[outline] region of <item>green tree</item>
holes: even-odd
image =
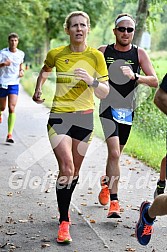
[[[39,51],[43,46],[46,37],[45,24],[45,19],[47,18],[48,14],[46,11],[47,6],[47,2],[43,0],[35,0],[37,1],[29,0],[16,0],[18,1],[13,0],[7,1],[9,0],[0,0],[1,7],[0,10],[0,15],[1,19],[0,26],[1,33],[0,48],[7,46],[7,37],[9,33],[14,32],[18,33],[20,37],[20,41],[19,46],[26,54],[26,58],[31,61],[34,56],[34,53]]]
[[[99,0],[89,1],[84,0],[72,1],[64,0],[63,2],[60,0],[50,0],[49,7],[48,5],[47,11],[49,14],[47,19],[46,17],[46,25],[47,39],[46,44],[47,42],[47,48],[49,48],[50,43],[51,39],[55,38],[59,36],[59,40],[60,39],[64,40],[66,37],[63,30],[63,25],[65,18],[69,12],[78,10],[87,12],[90,17],[91,21],[91,27],[93,27],[98,23],[96,22],[100,19],[101,15],[107,11],[107,6],[104,2]]]
[[[149,24],[150,22],[154,23],[156,21],[156,17],[157,13],[162,13],[162,8],[167,1],[165,0],[140,0],[136,1],[134,0],[134,2],[138,2],[138,7],[136,13],[136,30],[134,38],[134,40],[133,40],[135,44],[139,45],[140,43],[143,32],[145,29],[149,29]]]

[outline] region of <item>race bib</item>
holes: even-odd
[[[8,89],[8,85],[6,84],[0,84],[0,88],[7,89]]]
[[[115,108],[111,108],[112,115],[114,120],[118,122],[119,123],[123,124],[132,125],[132,109],[119,108],[117,109]]]

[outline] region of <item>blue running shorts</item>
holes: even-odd
[[[6,88],[8,89],[0,87],[0,97],[2,98],[7,96],[11,94],[15,94],[18,95],[19,89],[19,85],[18,84],[16,85],[10,85]]]

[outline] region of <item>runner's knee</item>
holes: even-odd
[[[13,105],[9,105],[9,113],[14,113],[15,111],[15,105],[11,104]]]
[[[120,151],[118,150],[111,150],[110,152],[109,150],[109,154],[108,158],[109,160],[118,161],[120,157]]]

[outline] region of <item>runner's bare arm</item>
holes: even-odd
[[[19,72],[19,77],[23,77],[24,76],[24,72],[23,65],[21,62]]]
[[[159,109],[164,113],[167,115],[167,94],[163,89],[159,88],[156,92],[154,99],[154,102]]]
[[[99,47],[98,50],[102,52],[104,55],[104,53],[106,49],[107,45],[103,45]]]
[[[99,82],[98,87],[96,87],[94,88],[94,92],[97,98],[102,99],[106,98],[109,93],[109,85],[108,81],[102,81],[104,82]]]
[[[37,79],[37,81],[35,90],[34,94],[32,98],[35,102],[41,104],[39,103],[45,102],[43,101],[45,100],[40,98],[42,94],[42,87],[48,77],[52,70],[52,68],[49,68],[45,65],[44,65],[41,70]]]
[[[148,86],[156,88],[158,85],[158,79],[155,71],[153,67],[149,57],[146,51],[143,49],[139,47],[138,49],[138,53],[140,66],[145,75],[139,75],[139,78],[137,82],[143,84],[147,84]],[[135,76],[134,77],[135,79]]]

